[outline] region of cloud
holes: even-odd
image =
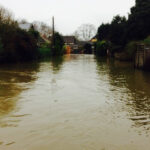
[[[0,4],[14,12],[16,18],[24,18],[27,20],[32,21],[37,20],[46,22],[50,24],[51,24],[51,18],[54,14],[56,21],[56,26],[58,30],[62,33],[67,34],[73,33],[76,28],[82,24],[86,23],[90,23],[95,25],[96,27],[100,25],[103,22],[107,22],[111,21],[112,17],[118,14],[123,15],[127,15],[131,7],[135,4],[135,0],[82,0],[24,0],[26,1],[20,0],[0,0]]]

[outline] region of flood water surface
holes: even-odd
[[[97,58],[92,55],[68,55],[61,58],[59,58],[44,62],[12,65],[6,65],[0,66],[0,150],[150,150],[150,73],[134,70],[132,64]]]

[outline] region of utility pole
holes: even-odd
[[[52,18],[52,50],[54,54],[55,46],[55,28],[54,15]]]

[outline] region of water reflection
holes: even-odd
[[[52,67],[53,71],[56,73],[61,69],[64,61],[64,56],[60,56],[58,57],[54,57],[51,59]]]
[[[0,117],[2,117],[5,115],[9,114],[9,112],[13,111],[15,108],[17,104],[19,94],[24,90],[26,89],[26,84],[30,82],[33,82],[36,78],[36,73],[39,67],[37,63],[29,63],[31,64],[26,63],[26,64],[2,65],[0,67]]]
[[[1,89],[1,105],[2,109],[0,121],[0,149],[7,150],[19,150],[24,148],[30,150],[50,150],[48,149],[56,150],[60,149],[65,150],[82,150],[84,149],[89,150],[93,149],[97,150],[101,149],[110,150],[149,150],[150,145],[148,135],[150,137],[148,120],[149,118],[149,98],[150,96],[147,89],[149,89],[149,73],[134,70],[131,63],[122,63],[106,59],[97,59],[95,60],[93,55],[68,55],[63,58],[59,58],[36,64],[23,65],[7,67],[1,67],[0,72]]]
[[[109,87],[111,92],[112,90],[113,92],[113,97],[111,94],[111,99],[113,99],[118,103],[122,104],[122,111],[127,111],[127,114],[129,118],[130,119],[134,122],[134,126],[139,127],[145,126],[143,127],[150,130],[150,93],[149,91],[150,87],[150,83],[149,76],[150,78],[150,73],[137,70],[133,69],[133,64],[125,62],[120,62],[108,59],[106,59],[96,58],[97,66],[98,73],[101,74],[103,73],[107,78],[107,79],[111,86]]]

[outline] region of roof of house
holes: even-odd
[[[30,29],[31,25],[30,23],[20,23],[19,26],[21,29],[29,31],[28,30]]]
[[[45,42],[50,43],[51,40],[50,39],[45,36],[47,35],[41,35],[41,37]]]
[[[76,43],[76,39],[75,36],[63,36],[64,42],[67,43]]]

